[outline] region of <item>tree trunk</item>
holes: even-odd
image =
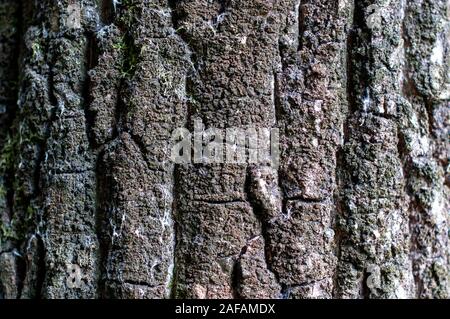
[[[449,297],[449,232],[450,24],[450,0],[217,0],[0,0],[0,298],[444,298]],[[208,163],[176,164],[171,160],[172,132],[181,127],[193,132],[195,119],[201,119],[206,128],[277,128],[279,132],[279,166],[253,163]]]

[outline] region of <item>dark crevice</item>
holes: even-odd
[[[366,24],[365,13],[367,1],[354,1],[353,22],[353,26],[350,31],[347,42],[347,72],[348,88],[347,92],[349,101],[349,113],[351,114],[361,109],[362,97],[366,94],[370,96],[371,94],[371,78],[373,62],[372,52],[370,46],[372,38],[372,33]]]
[[[14,81],[16,82],[12,89],[11,97],[11,101],[2,101],[2,103],[6,103],[6,114],[1,114],[0,123],[1,127],[0,138],[0,159],[4,154],[5,148],[9,142],[7,139],[15,139],[16,135],[18,134],[16,125],[17,121],[17,109],[16,102],[18,98],[20,78],[20,65],[23,58],[24,51],[23,48],[24,45],[22,36],[24,31],[23,14],[23,5],[21,1],[14,4],[16,7],[14,20],[17,30],[14,36],[14,53],[12,56],[13,60],[10,65],[11,69],[10,71],[16,75]],[[6,190],[6,214],[11,221],[14,217],[14,190],[15,170],[14,163],[10,163],[7,167],[0,167],[0,174],[3,175],[0,179],[3,178],[3,186]],[[17,145],[11,144],[12,149],[10,150],[14,157],[17,158]]]
[[[185,80],[185,94],[190,98],[185,101],[186,105],[185,128],[193,127],[192,119],[194,110],[192,100],[194,95],[193,93],[195,85],[195,81],[190,77],[198,75],[198,63],[197,56],[189,45],[189,41],[184,33],[179,27],[179,21],[181,18],[179,10],[177,10],[177,0],[168,0],[167,4],[171,12],[171,16],[172,26],[179,38],[183,43],[187,52],[189,55],[189,59],[188,63],[193,66],[193,70],[190,70],[191,76],[187,76]],[[181,232],[181,228],[177,221],[178,207],[181,199],[180,194],[181,187],[179,178],[180,176],[179,172],[180,166],[175,164],[173,167],[173,191],[172,214],[172,219],[174,226],[174,238],[173,261],[172,280],[169,293],[171,298],[178,298],[178,288],[177,255],[178,239]]]
[[[219,15],[225,13],[229,6],[230,6],[231,2],[231,0],[218,0],[220,4],[220,8],[218,13]]]
[[[334,227],[336,247],[335,254],[338,260],[338,264],[333,277],[333,286],[332,295],[335,299],[339,297],[339,263],[342,257],[342,246],[345,240],[345,234],[340,225],[340,220],[345,218],[346,203],[345,196],[345,189],[347,182],[345,175],[346,173],[346,166],[345,159],[346,153],[345,148],[350,138],[350,129],[349,127],[350,115],[357,110],[357,102],[354,94],[353,69],[352,52],[354,48],[355,27],[354,24],[347,34],[345,47],[346,49],[345,66],[346,104],[343,108],[342,125],[342,144],[338,146],[336,154],[336,167],[335,172],[336,186],[336,190],[334,194],[334,199],[336,210],[334,217]],[[356,0],[352,4],[352,9],[356,11],[355,6]],[[352,23],[354,23],[355,15],[354,11]]]
[[[268,238],[268,222],[266,218],[269,215],[255,197],[252,190],[252,185],[253,179],[251,175],[250,167],[247,167],[247,170],[244,188],[247,197],[246,200],[250,205],[252,209],[253,213],[259,221],[261,226],[261,235],[264,242],[264,257],[266,265],[268,271],[273,274],[275,279],[277,283],[282,288],[279,295],[283,295],[283,286],[281,285],[279,276],[277,272],[272,268],[272,264],[271,259],[272,253]]]
[[[344,219],[345,209],[345,200],[344,196],[345,188],[345,180],[344,176],[345,172],[345,153],[343,148],[340,148],[336,154],[336,191],[334,195],[335,206],[336,210],[334,217],[334,224],[333,228],[335,233],[335,237],[336,247],[335,254],[339,263],[341,259],[342,255],[341,249],[341,245],[344,241],[345,235],[340,226],[340,220]],[[335,298],[339,297],[339,277],[338,279],[339,272],[337,267],[333,276],[333,287],[332,296]]]
[[[34,234],[36,241],[36,245],[37,243],[35,254],[36,260],[32,261],[36,263],[36,270],[34,286],[33,288],[34,298],[41,299],[43,286],[46,272],[45,263],[45,251],[43,242],[41,236],[37,234]],[[32,266],[28,264],[26,266],[28,270]]]
[[[233,299],[243,299],[243,297],[240,292],[240,284],[242,281],[242,270],[241,259],[243,255],[247,252],[248,247],[246,244],[245,246],[241,248],[241,250],[234,263],[231,275],[231,283]]]
[[[179,21],[182,17],[181,12],[177,7],[178,0],[167,0],[168,6],[171,10],[171,14],[172,24],[175,29],[177,32],[178,34],[179,28]]]
[[[178,0],[168,0],[168,5],[171,11],[171,15],[172,25],[176,33],[180,38],[183,42],[187,50],[191,54],[190,59],[194,68],[193,72],[197,72],[199,63],[198,57],[200,52],[197,53],[191,46],[191,40],[189,36],[184,29],[180,24],[180,23],[185,16],[183,12],[177,7]],[[205,50],[208,48],[204,48]]]
[[[428,132],[428,136],[435,137],[433,138],[437,137],[435,135],[434,125],[435,127],[434,120],[434,114],[433,116],[434,111],[435,103],[433,100],[424,98],[424,104],[427,115],[427,120],[428,128],[427,126]]]
[[[115,13],[115,9],[113,4],[113,0],[101,0],[99,5],[100,15],[100,19],[102,24],[107,25],[112,24],[114,21]]]
[[[109,170],[103,165],[103,161],[105,150],[101,150],[97,156],[96,167],[96,200],[95,231],[99,245],[98,256],[98,271],[97,294],[98,298],[104,298],[106,289],[105,285],[106,269],[106,265],[108,256],[108,252],[110,247],[108,238],[106,231],[105,223],[108,219],[107,213],[108,205],[112,200],[111,192],[111,188],[108,182],[108,177],[104,174]]]
[[[122,131],[122,116],[123,110],[127,110],[126,104],[123,100],[122,94],[121,94],[123,86],[124,81],[120,79],[120,82],[118,86],[118,96],[116,102],[115,100],[114,115],[114,126],[112,129],[112,134],[111,138],[107,141],[106,140],[105,145],[107,145],[111,142],[118,138]]]
[[[306,26],[306,22],[305,9],[304,5],[309,1],[306,0],[302,0],[304,1],[300,1],[300,4],[298,8],[298,15],[297,13],[298,21],[298,46],[297,51],[301,51],[303,48],[305,34]]]
[[[16,268],[17,280],[16,278],[18,292],[17,299],[20,299],[21,297],[24,285],[24,281],[26,276],[27,270],[27,266],[25,260],[22,255],[17,257],[19,258],[16,258]]]
[[[288,285],[284,284],[282,284],[281,287],[281,299],[290,299],[292,287]]]
[[[178,218],[177,214],[179,210],[178,211],[178,206],[180,202],[181,198],[179,191],[181,188],[180,184],[181,184],[180,178],[181,174],[179,173],[179,169],[180,169],[178,165],[174,165],[173,172],[173,193],[172,212],[172,216],[174,227],[174,239],[173,262],[172,284],[170,288],[170,298],[177,298],[177,287],[178,279],[177,264],[176,253],[178,245],[178,240],[179,236],[178,235],[181,231],[180,226],[177,222]]]
[[[23,75],[20,71],[25,57],[25,45],[23,36],[26,26],[26,10],[27,8],[23,2],[19,1],[14,3],[15,9],[15,15],[14,20],[16,31],[14,35],[14,54],[10,57],[14,59],[10,62],[10,66],[15,75],[14,84],[11,90],[11,103],[8,103],[6,110],[6,118],[1,119],[0,123],[3,127],[5,136],[0,136],[1,138],[10,139],[0,146],[1,157],[5,152],[4,147],[8,147],[6,143],[10,143],[11,149],[6,150],[12,157],[6,167],[3,167],[1,174],[3,175],[3,186],[6,190],[6,213],[11,224],[15,221],[19,223],[22,231],[22,223],[25,223],[15,211],[15,191],[16,168],[19,149],[17,138],[19,129],[18,125],[19,121],[17,106],[16,104],[18,100],[20,87],[19,83],[23,83]],[[18,294],[17,298],[20,298],[25,274],[25,267],[23,259],[18,252],[18,258],[16,258],[16,281]],[[17,251],[24,243],[24,239],[20,238],[11,239],[12,247],[11,251]]]
[[[91,151],[97,147],[94,136],[93,135],[92,128],[95,122],[95,115],[90,108],[91,103],[92,101],[90,92],[91,84],[90,76],[88,74],[89,70],[95,68],[98,63],[98,47],[96,42],[96,38],[95,34],[89,33],[86,35],[87,43],[85,69],[85,78],[83,90],[84,117],[85,117],[86,134]]]
[[[370,297],[370,290],[368,286],[367,287],[367,282],[369,275],[366,269],[364,269],[363,274],[361,280],[361,284],[360,289],[361,289],[360,293],[360,297],[363,299],[369,299]]]
[[[281,87],[279,76],[281,76],[276,72],[275,71],[273,75],[274,79],[273,96],[274,109],[275,127],[278,127],[284,114],[283,113],[282,103],[280,95]]]
[[[239,289],[240,283],[242,279],[242,270],[240,262],[239,257],[238,258],[234,263],[231,275],[231,283],[232,293],[233,299],[242,299],[242,297],[240,294]]]

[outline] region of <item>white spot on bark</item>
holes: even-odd
[[[81,8],[79,4],[69,4],[67,8],[67,12],[68,16],[66,22],[66,26],[69,28],[73,29],[77,29],[81,28]]]
[[[446,219],[446,215],[444,207],[444,203],[442,195],[440,192],[436,192],[431,206],[431,213],[434,219],[435,224],[438,225],[445,225]]]
[[[316,112],[320,112],[322,110],[323,100],[316,100],[314,103],[314,111]]]
[[[368,277],[366,282],[367,286],[370,290],[379,288],[381,287],[380,268],[378,265],[369,265],[367,268],[367,272],[371,274]]]
[[[432,51],[431,55],[430,60],[431,63],[442,64],[444,59],[444,47],[441,39],[439,37],[436,42],[436,44]]]
[[[412,137],[414,138],[411,142],[411,151],[414,157],[415,156],[419,156],[426,155],[429,151],[430,147],[429,140],[427,136],[423,136],[416,135]]]
[[[347,6],[348,4],[348,0],[339,0],[338,5],[339,11],[340,11],[344,10]]]

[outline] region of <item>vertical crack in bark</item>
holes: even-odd
[[[367,283],[369,278],[369,275],[366,269],[364,269],[360,283],[360,295],[362,299],[370,299],[370,290]]]
[[[92,163],[94,172],[93,176],[94,182],[93,196],[94,216],[94,232],[98,243],[96,276],[97,280],[95,293],[99,299],[103,297],[105,287],[103,277],[105,273],[104,268],[104,264],[106,261],[107,251],[102,235],[104,231],[103,226],[103,221],[105,217],[103,212],[109,191],[105,192],[108,186],[104,178],[105,170],[101,163],[106,148],[110,140],[102,141],[99,145],[93,130],[96,124],[96,115],[92,110],[93,94],[93,90],[90,73],[98,66],[99,60],[99,47],[97,41],[96,34],[88,31],[86,35],[87,44],[85,62],[85,81],[83,91],[85,126],[90,151],[93,155],[93,159]],[[102,0],[99,7],[101,24],[109,24],[113,23],[112,0]],[[118,129],[114,126],[112,140],[116,139]]]
[[[173,173],[173,194],[172,213],[174,237],[173,257],[172,264],[173,265],[171,274],[169,274],[171,281],[168,288],[169,292],[169,297],[173,299],[177,297],[177,264],[176,255],[178,235],[180,231],[179,226],[177,222],[178,217],[177,214],[178,210],[177,206],[179,201],[179,196],[180,182],[178,176],[179,176],[178,171],[178,166],[174,164]]]
[[[413,212],[418,209],[414,203],[414,194],[412,194],[408,184],[410,183],[411,175],[411,164],[407,149],[405,137],[400,127],[399,129],[398,138],[398,152],[402,162],[402,170],[406,180],[405,189],[405,193],[409,199],[409,223],[408,223],[410,238],[410,258],[414,269],[415,263],[414,259],[412,256],[416,250],[416,235],[414,230],[415,226],[419,222],[415,217]],[[409,60],[406,59],[407,53],[407,48],[411,46],[411,44],[406,29],[406,17],[408,5],[402,0],[403,19],[401,27],[401,37],[404,43],[402,55],[403,54],[405,58],[403,65],[402,74],[404,78],[401,84],[402,95],[409,103],[410,97],[419,95],[415,88],[413,80],[410,76],[410,71]],[[417,275],[415,275],[413,270],[413,276],[415,284],[415,298],[419,297],[422,289],[420,280]]]
[[[297,20],[298,28],[298,44],[297,51],[301,51],[303,49],[303,45],[305,34],[305,27],[306,29],[304,10],[305,10],[304,5],[308,5],[308,0],[300,0],[298,6]]]
[[[350,98],[353,102],[349,111],[352,114],[362,109],[363,115],[366,115],[367,111],[364,105],[364,99],[368,99],[370,104],[372,94],[371,90],[372,82],[371,72],[374,63],[373,58],[373,49],[370,45],[372,38],[372,31],[367,25],[365,17],[365,12],[368,7],[368,1],[355,1],[354,6],[353,25],[352,32],[353,34],[350,42],[351,58],[351,65],[350,67],[351,77],[350,81],[352,90],[352,94]]]
[[[20,250],[20,242],[9,233],[13,228],[13,220],[16,218],[14,210],[14,198],[15,160],[17,157],[17,145],[14,141],[17,135],[17,102],[20,78],[19,73],[21,61],[21,57],[23,53],[23,24],[22,20],[23,10],[22,2],[10,1],[4,1],[1,5],[1,15],[5,15],[2,22],[0,37],[1,44],[2,49],[0,53],[2,61],[0,61],[0,86],[0,198],[0,255],[9,251],[15,251]],[[14,287],[5,287],[10,284],[2,281],[5,270],[0,268],[0,298],[9,298],[20,297],[20,278],[22,275],[20,271],[16,271]],[[17,292],[17,296],[8,295],[8,291],[1,291],[3,289]],[[17,269],[21,262],[16,255],[15,261]]]
[[[172,26],[177,36],[182,42],[189,57],[189,61],[187,61],[192,69],[190,71],[184,80],[184,94],[188,97],[185,102],[186,104],[185,128],[189,129],[193,125],[192,120],[193,113],[192,106],[192,87],[194,84],[190,76],[197,76],[195,60],[195,53],[190,46],[188,41],[183,33],[179,29],[179,17],[177,9],[177,0],[168,0],[167,4],[170,11]],[[172,172],[173,186],[173,194],[172,217],[174,228],[174,244],[172,266],[172,273],[168,275],[171,281],[168,288],[169,288],[170,298],[177,298],[177,286],[178,282],[177,269],[177,260],[176,256],[177,250],[177,243],[180,231],[177,221],[178,205],[180,199],[179,196],[180,186],[178,168],[179,170],[179,165],[174,163]]]
[[[36,280],[36,290],[35,294],[37,299],[41,298],[43,289],[44,281],[46,275],[45,260],[45,248],[42,240],[40,236],[38,238],[38,242],[39,244],[37,253],[38,255],[37,271]]]
[[[257,190],[251,184],[256,183],[260,181],[255,180],[251,170],[259,168],[249,165],[246,167],[246,176],[244,185],[244,189],[246,197],[246,201],[250,204],[252,211],[260,225],[260,232],[259,236],[261,236],[263,243],[263,250],[265,267],[272,275],[280,289],[279,293],[279,297],[283,297],[285,294],[286,286],[281,283],[278,273],[273,269],[270,257],[272,253],[269,243],[268,225],[270,218],[275,212],[269,211],[270,207],[264,207],[263,203],[258,200]],[[284,205],[285,200],[283,196],[281,200],[282,205]],[[270,197],[273,194],[269,194]]]
[[[87,47],[86,49],[85,66],[84,85],[82,94],[83,98],[83,109],[84,113],[86,134],[89,144],[90,150],[94,153],[97,146],[95,140],[93,136],[92,127],[94,126],[95,120],[93,112],[90,109],[90,105],[92,101],[90,94],[90,89],[91,83],[89,73],[98,63],[98,50],[95,36],[96,35],[88,32],[86,35]]]
[[[367,287],[366,281],[368,276],[365,265],[353,265],[354,261],[347,256],[343,259],[343,252],[347,241],[352,242],[346,225],[351,213],[348,206],[351,198],[347,193],[352,191],[346,188],[354,182],[348,173],[347,157],[352,155],[353,150],[346,148],[355,146],[350,140],[351,120],[358,116],[363,119],[361,126],[364,125],[364,120],[370,110],[364,105],[364,99],[371,102],[371,70],[373,63],[371,43],[372,31],[367,25],[365,15],[372,1],[352,1],[352,15],[351,28],[348,33],[346,44],[346,71],[347,83],[346,96],[348,109],[343,121],[343,136],[342,145],[336,155],[337,198],[336,205],[336,233],[338,264],[334,278],[333,296],[342,298],[345,294],[346,285],[342,282],[348,274],[347,270],[349,263],[363,273],[361,277],[350,279],[357,281],[360,288],[358,293],[360,298],[369,298],[370,291]]]
[[[111,200],[109,186],[105,178],[106,169],[102,165],[102,160],[106,151],[103,149],[98,152],[96,157],[95,168],[96,185],[95,190],[95,200],[96,204],[95,211],[95,231],[99,245],[98,256],[98,269],[97,292],[98,298],[104,298],[105,288],[105,266],[107,261],[108,251],[108,244],[106,243],[105,236],[104,222],[106,219],[106,202]]]
[[[175,163],[172,170],[173,192],[172,212],[173,230],[174,234],[173,235],[174,245],[173,249],[172,264],[171,274],[168,275],[170,279],[168,290],[169,296],[172,298],[176,298],[177,284],[177,265],[176,254],[178,235],[179,230],[177,224],[177,204],[179,199],[178,196],[179,182],[177,176],[177,171],[178,167]],[[168,0],[167,4],[170,11],[172,25],[175,31],[176,30],[178,22],[177,23],[176,8],[176,0]],[[190,110],[188,105],[186,122],[185,126],[189,123],[190,117]],[[187,80],[185,80],[185,91],[187,91]],[[185,42],[183,38],[178,34],[180,39]]]
[[[279,128],[279,124],[281,119],[283,115],[282,104],[280,100],[280,94],[279,96],[280,89],[280,85],[279,76],[280,76],[275,70],[273,73],[273,94],[272,92],[273,98],[274,110],[273,110],[275,122],[274,128]],[[281,54],[279,54],[279,55],[282,60]]]
[[[103,264],[105,256],[105,250],[104,243],[101,237],[101,233],[103,232],[101,220],[103,217],[101,213],[104,194],[104,189],[107,189],[107,185],[103,184],[101,178],[104,174],[99,164],[104,152],[104,145],[98,145],[95,139],[93,129],[95,125],[95,115],[90,108],[92,103],[92,94],[91,79],[89,73],[92,70],[98,65],[99,54],[99,50],[96,38],[96,34],[88,33],[86,37],[88,42],[86,51],[85,76],[85,80],[83,92],[84,113],[86,134],[89,144],[89,148],[93,156],[93,164],[94,172],[93,176],[94,180],[94,196],[93,200],[95,213],[95,233],[98,243],[98,251],[97,288],[96,295],[100,298],[102,297],[103,289],[104,288],[102,279],[103,273]],[[102,5],[111,1],[102,1]]]
[[[114,22],[115,12],[116,8],[114,3],[118,1],[116,0],[100,0],[99,6],[100,16],[100,17],[102,24],[107,25],[111,24]]]
[[[129,89],[129,83],[133,76],[138,59],[137,55],[139,51],[135,46],[134,39],[131,33],[132,23],[122,16],[130,13],[122,11],[129,2],[117,2],[110,0],[102,0],[101,5],[101,19],[104,24],[115,24],[121,32],[119,42],[116,49],[113,44],[112,50],[120,50],[119,57],[120,61],[120,79],[117,86],[117,97],[115,101],[114,114],[114,124],[112,128],[112,133],[109,139],[105,140],[98,150],[96,162],[96,196],[97,200],[96,211],[96,232],[99,243],[99,274],[97,288],[97,293],[100,298],[108,298],[110,294],[108,284],[113,281],[110,277],[108,266],[111,244],[107,237],[112,235],[107,233],[108,226],[111,221],[111,209],[114,196],[111,184],[111,167],[106,167],[104,161],[111,145],[114,147],[116,141],[120,140],[120,135],[125,131],[124,124],[124,117],[129,107],[126,101],[130,94]],[[139,138],[129,135],[140,152],[148,167],[147,157],[145,155],[145,150]],[[117,282],[118,286],[122,283]]]
[[[334,221],[334,226],[336,245],[336,254],[338,262],[338,265],[333,276],[333,287],[332,296],[335,298],[339,298],[339,286],[338,282],[339,270],[339,263],[341,259],[341,243],[343,240],[344,234],[340,226],[340,222],[344,220],[345,204],[345,198],[344,200],[346,182],[345,173],[346,169],[345,160],[345,147],[349,140],[349,123],[350,115],[355,112],[357,108],[354,94],[353,71],[352,53],[354,42],[355,31],[354,26],[355,4],[355,0],[352,0],[351,11],[352,18],[350,24],[350,29],[347,30],[345,48],[345,83],[346,87],[345,94],[345,106],[343,106],[342,123],[342,137],[341,144],[336,153],[336,171],[335,169],[336,181],[335,203],[336,211]]]

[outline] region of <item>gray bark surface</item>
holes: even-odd
[[[449,164],[450,94],[450,0],[155,0],[50,0],[34,1],[0,0],[0,298],[450,298],[449,234],[450,188]],[[201,119],[206,128],[248,127],[280,129],[280,165],[238,164],[176,164],[170,160],[173,130],[183,127],[193,131],[195,119]]]

